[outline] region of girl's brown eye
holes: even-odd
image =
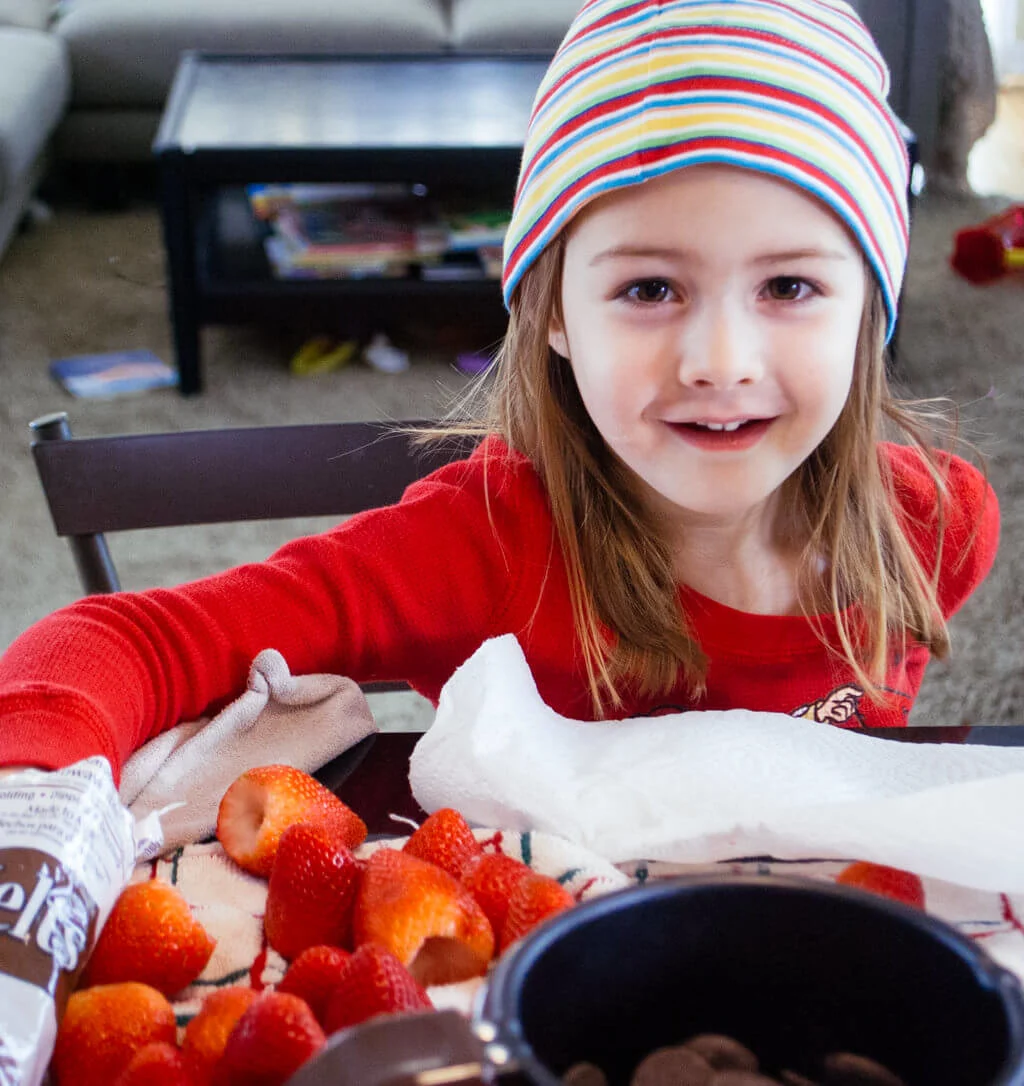
[[[667,297],[670,289],[667,283],[662,280],[650,280],[636,283],[629,289],[628,294],[631,300],[641,303],[648,304],[661,302]]]
[[[797,300],[801,295],[804,284],[802,280],[796,278],[779,276],[772,279],[767,286],[772,299],[786,301]]]

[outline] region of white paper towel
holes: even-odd
[[[427,811],[453,805],[475,824],[557,833],[615,862],[643,859],[698,863],[756,855],[872,860],[985,890],[1024,892],[1024,748],[898,743],[779,714],[743,711],[695,712],[592,723],[562,718],[542,702],[518,641],[511,634],[486,642],[452,677],[442,691],[435,721],[414,750],[409,768],[413,795]]]

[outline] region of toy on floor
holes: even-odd
[[[976,284],[991,282],[1013,271],[1024,271],[1024,205],[1015,205],[979,224],[958,231],[955,236],[951,264],[956,271],[969,281]]]
[[[394,374],[400,373],[409,369],[410,363],[409,353],[395,346],[384,333],[376,333],[365,348],[363,354],[364,360],[374,369],[381,373]]]
[[[329,372],[338,369],[356,356],[359,346],[358,341],[352,340],[338,341],[328,336],[316,336],[306,342],[292,358],[289,364],[290,373],[297,376],[305,376]]]

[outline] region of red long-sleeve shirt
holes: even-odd
[[[0,763],[55,768],[97,753],[108,758],[117,776],[125,759],[142,743],[170,726],[218,708],[242,691],[251,661],[262,648],[278,648],[295,674],[324,672],[348,675],[356,680],[403,679],[434,702],[449,675],[487,638],[510,632],[518,636],[543,698],[558,714],[589,720],[593,714],[573,626],[567,582],[545,494],[531,464],[493,439],[486,469],[480,452],[411,486],[399,504],[353,517],[332,530],[290,543],[265,560],[176,588],[87,598],[33,625],[0,660]],[[894,701],[879,707],[864,696],[850,669],[828,652],[805,617],[743,614],[682,587],[679,594],[710,662],[706,694],[696,703],[682,687],[665,698],[631,700],[620,712],[624,717],[682,708],[775,710],[841,724],[902,725],[919,687],[929,653],[915,643],[886,679]],[[995,556],[999,526],[998,501],[975,469],[955,457],[949,463],[950,504],[938,595],[944,615],[951,615],[985,576]],[[892,460],[904,524],[927,570],[933,566],[936,547],[934,487],[916,452],[887,444],[880,452]],[[821,622],[826,636],[836,627],[828,615]]]

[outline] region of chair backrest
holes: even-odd
[[[136,529],[331,515],[343,516],[396,502],[409,484],[443,464],[468,455],[472,440],[446,439],[417,446],[406,430],[431,426],[429,422],[356,422],[243,428],[81,438],[72,436],[66,412],[59,412],[31,421],[33,456],[57,534],[68,539],[85,594],[119,592],[120,584],[104,533]]]

